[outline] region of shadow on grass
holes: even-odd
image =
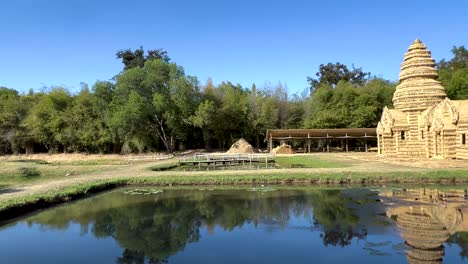
[[[50,163],[44,160],[36,159],[21,159],[17,160],[12,160],[8,162],[28,163],[43,164],[50,164]]]
[[[20,191],[20,189],[13,188],[9,188],[8,185],[0,185],[0,195],[8,193],[12,193]]]

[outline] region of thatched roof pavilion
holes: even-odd
[[[308,150],[310,153],[310,146],[311,142],[321,140],[325,142],[327,151],[329,151],[329,144],[331,140],[336,140],[345,142],[345,148],[348,149],[348,140],[352,139],[359,140],[363,140],[366,152],[367,150],[367,145],[368,141],[376,143],[376,128],[338,128],[336,129],[271,129],[267,130],[265,140],[268,141],[268,148],[271,152],[273,148],[273,141],[282,141],[297,140],[306,142],[308,146]]]

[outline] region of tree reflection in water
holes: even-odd
[[[461,250],[460,255],[463,259],[468,258],[468,231],[464,231],[466,232],[458,232],[452,235],[447,241],[447,242],[449,245],[456,244],[460,246]]]
[[[367,212],[360,217],[355,213],[363,208],[382,208],[381,204],[376,203],[376,192],[368,190],[328,190],[305,188],[275,190],[266,192],[260,189],[254,191],[236,190],[165,190],[160,194],[140,195],[124,194],[123,189],[44,212],[28,219],[29,224],[37,223],[49,227],[64,229],[72,222],[79,223],[85,232],[91,226],[91,231],[95,237],[113,237],[124,250],[116,262],[121,264],[154,263],[166,263],[169,257],[184,249],[187,244],[200,240],[200,230],[203,225],[209,230],[219,227],[227,231],[249,224],[256,226],[263,224],[279,229],[286,228],[291,217],[302,217],[310,220],[310,228],[320,231],[324,245],[339,246],[349,245],[353,238],[366,238],[367,232],[362,220],[370,215],[375,217],[375,213]]]

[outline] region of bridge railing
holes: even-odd
[[[154,155],[136,156],[130,156],[128,159],[128,161],[153,161],[170,159],[174,157],[174,155],[170,154],[169,155],[165,154],[160,154],[158,155]]]
[[[187,156],[179,158],[179,162],[206,162],[213,161],[213,162],[217,161],[221,162],[223,161],[227,162],[232,161],[256,161],[254,162],[264,161],[268,162],[275,159],[275,154],[239,154],[221,153],[211,154],[197,153],[192,156]]]

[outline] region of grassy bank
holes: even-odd
[[[5,203],[0,204],[0,223],[7,220],[41,209],[47,208],[57,204],[82,198],[92,194],[111,189],[125,185],[125,181],[112,180],[114,181],[101,181],[87,184],[83,184],[75,186],[71,186],[59,191],[51,191],[41,194],[33,195],[11,200]]]
[[[296,173],[286,173],[279,171],[273,171],[264,173],[248,175],[240,174],[222,175],[212,174],[208,175],[186,176],[163,176],[120,178],[116,179],[104,180],[67,187],[60,190],[55,190],[44,193],[8,200],[0,204],[0,221],[4,221],[36,210],[46,208],[53,205],[85,197],[91,194],[121,186],[132,185],[177,186],[204,185],[250,185],[263,184],[267,185],[282,184],[339,184],[343,185],[352,184],[421,184],[428,183],[451,184],[464,183],[468,184],[468,170],[465,169],[461,170],[439,170],[411,172],[379,173],[360,173],[356,172],[342,173],[318,173],[314,174]]]
[[[0,185],[18,185],[32,183],[37,183],[59,179],[62,179],[71,176],[90,174],[94,172],[100,172],[114,169],[117,165],[111,165],[106,161],[94,160],[79,162],[65,161],[67,162],[49,162],[42,160],[0,160]]]
[[[275,158],[275,162],[279,168],[337,168],[346,167],[347,165],[343,162],[328,160],[320,158],[308,156],[281,156]]]

